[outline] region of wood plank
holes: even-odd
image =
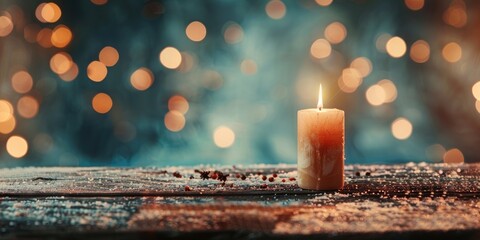
[[[480,164],[447,165],[439,164],[408,164],[404,165],[351,165],[346,168],[347,185],[343,190],[326,192],[300,190],[290,178],[296,178],[294,165],[264,165],[239,167],[153,168],[34,168],[0,169],[0,236],[13,238],[43,235],[48,237],[74,233],[83,236],[105,237],[109,234],[122,232],[121,236],[151,236],[152,231],[163,237],[213,236],[227,239],[248,236],[279,237],[306,236],[333,239],[368,239],[375,236],[390,239],[413,237],[450,237],[473,238],[480,236]],[[218,171],[230,175],[225,182],[214,179],[202,180],[196,170]],[[272,182],[267,179],[276,174]],[[189,186],[190,190],[186,191],[184,186]]]

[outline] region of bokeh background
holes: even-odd
[[[48,2],[1,0],[0,9],[0,167],[53,165],[72,166],[108,165],[115,166],[149,166],[215,164],[296,163],[296,110],[316,107],[319,84],[323,85],[324,107],[344,109],[346,113],[346,163],[459,162],[478,162],[480,137],[480,1],[441,0],[270,0],[138,1],[88,0]]]

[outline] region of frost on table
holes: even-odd
[[[293,165],[259,165],[244,167],[214,167],[202,166],[194,168],[135,168],[129,169],[107,168],[32,168],[0,169],[0,236],[16,236],[27,233],[62,232],[151,232],[228,232],[252,232],[288,236],[295,234],[325,234],[338,237],[347,234],[396,233],[407,234],[411,232],[466,232],[474,237],[480,237],[480,164],[453,165],[423,164],[389,165],[351,165],[346,167],[346,187],[341,191],[320,192],[301,190],[296,185],[296,172]]]

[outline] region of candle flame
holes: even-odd
[[[319,89],[318,100],[317,107],[320,111],[323,107],[323,103],[322,92],[322,86],[320,83]]]

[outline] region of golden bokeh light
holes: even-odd
[[[265,8],[265,10],[267,14],[270,18],[278,20],[284,17],[286,13],[286,7],[284,3],[282,1],[278,0],[272,0],[268,2]]]
[[[240,67],[243,74],[248,75],[254,75],[257,71],[257,65],[255,61],[248,59],[243,61],[242,62]]]
[[[387,79],[382,79],[376,84],[378,85],[383,88],[383,89],[385,93],[385,97],[384,101],[385,103],[389,103],[395,101],[397,97],[397,89],[395,85],[391,80]]]
[[[72,67],[73,63],[71,56],[67,53],[65,52],[61,52],[56,54],[50,59],[50,67],[53,72],[57,74],[63,74],[65,73]]]
[[[458,149],[456,148],[455,148],[448,150],[443,157],[444,163],[453,164],[465,163],[464,162],[464,156],[462,152]]]
[[[343,24],[339,22],[333,22],[326,27],[324,33],[325,37],[330,43],[334,44],[338,44],[340,43],[346,38],[347,34],[347,30]]]
[[[451,6],[447,8],[443,15],[443,18],[444,22],[454,27],[459,28],[464,27],[467,23],[468,18],[467,15],[465,3],[462,1],[453,1]]]
[[[330,5],[333,1],[334,0],[315,0],[315,1],[318,5],[323,6],[325,7]]]
[[[172,96],[168,101],[168,109],[171,111],[177,111],[183,114],[185,114],[187,113],[189,109],[189,104],[185,97],[178,95],[174,95],[176,96]]]
[[[442,54],[444,58],[447,62],[453,63],[457,62],[461,59],[462,55],[462,49],[459,44],[458,44],[455,42],[450,42],[444,46],[442,50]]]
[[[103,114],[107,113],[111,110],[113,106],[113,102],[111,97],[108,94],[104,93],[99,93],[95,95],[92,100],[92,106],[95,111],[101,114]]]
[[[90,0],[93,4],[98,5],[104,5],[108,3],[108,0]]]
[[[380,86],[376,84],[368,88],[365,95],[366,95],[366,98],[369,103],[374,106],[379,106],[383,104],[385,102],[386,96],[384,89]]]
[[[0,100],[0,123],[5,122],[12,118],[13,118],[13,113],[14,113],[12,104],[9,101],[5,100],[1,99],[3,100]]]
[[[358,87],[362,84],[363,80],[360,73],[357,69],[353,68],[347,68],[342,71],[342,75],[340,77],[338,81],[338,85],[340,89],[344,92],[348,93],[352,93],[356,91]]]
[[[15,92],[22,94],[29,92],[32,89],[33,85],[33,80],[31,76],[27,71],[21,70],[12,75],[11,82],[12,88],[13,88]]]
[[[30,24],[26,26],[25,25],[24,32],[24,37],[27,42],[31,43],[35,43],[37,40],[37,35],[40,31],[41,30],[39,26],[35,24]]]
[[[477,112],[480,113],[480,100],[476,100],[475,105]]]
[[[39,4],[37,8],[36,7],[35,15],[40,22],[45,23],[54,23],[59,20],[62,14],[60,7],[56,4],[52,2],[48,2],[50,3],[43,3]]]
[[[480,81],[476,82],[472,87],[472,93],[475,98],[480,101]]]
[[[204,24],[198,21],[193,21],[187,26],[185,32],[188,38],[193,41],[195,42],[199,42],[203,40],[206,36],[207,32],[207,30]]]
[[[98,61],[92,61],[87,67],[87,75],[89,79],[95,82],[100,82],[104,80],[106,78],[108,71],[106,67],[102,62]]]
[[[403,56],[406,52],[407,48],[405,41],[401,38],[397,36],[393,36],[395,37],[390,38],[386,44],[386,50],[389,55],[394,58],[399,58]]]
[[[225,30],[224,33],[224,38],[226,42],[230,44],[234,44],[239,42],[243,39],[244,33],[243,29],[242,28],[239,24],[235,23],[228,23],[228,25]]]
[[[351,62],[350,67],[355,69],[359,72],[362,77],[366,77],[371,73],[372,69],[372,64],[370,60],[368,58],[364,57],[358,57]]]
[[[152,85],[154,80],[154,75],[148,68],[142,67],[132,73],[130,80],[131,85],[136,89],[140,91],[144,91],[148,89]]]
[[[318,59],[322,59],[327,57],[331,55],[332,49],[330,44],[327,40],[323,39],[316,39],[312,44],[310,50],[311,55],[316,58]]]
[[[177,69],[178,71],[183,72],[188,72],[192,70],[195,66],[197,61],[195,56],[187,52],[181,52],[182,57],[182,61],[180,65]]]
[[[165,126],[169,131],[174,132],[178,132],[182,130],[184,128],[186,120],[185,119],[184,115],[180,112],[173,110],[174,111],[170,111],[165,115],[164,122]]]
[[[38,101],[34,98],[30,96],[23,96],[18,100],[17,105],[17,110],[19,115],[27,119],[35,117],[37,114],[39,109],[39,105]]]
[[[60,78],[64,81],[68,82],[72,81],[77,77],[79,72],[78,65],[76,63],[72,62],[72,65],[68,71],[64,73],[59,75]]]
[[[5,37],[9,35],[12,31],[14,27],[13,23],[10,17],[3,15],[4,16],[0,16],[0,37]]]
[[[52,33],[53,31],[51,29],[47,28],[43,28],[37,33],[36,40],[40,46],[44,47],[45,48],[49,48],[53,46],[52,42],[51,41]]]
[[[408,119],[404,118],[398,118],[392,123],[391,128],[391,130],[394,137],[400,140],[404,140],[410,137],[412,133],[413,129],[413,127],[411,123]]]
[[[382,52],[386,52],[386,46],[387,42],[391,39],[392,36],[390,34],[384,33],[380,35],[379,35],[376,40],[375,44],[378,51]]]
[[[15,129],[16,125],[16,121],[15,117],[11,116],[11,117],[6,120],[7,121],[0,122],[0,133],[4,134],[8,134],[12,132]]]
[[[64,25],[60,25],[55,28],[54,29],[51,36],[51,41],[52,45],[58,48],[63,48],[67,46],[71,41],[73,36],[71,30],[67,27]]]
[[[169,69],[175,69],[179,67],[182,61],[182,57],[181,54],[176,48],[172,47],[166,47],[161,51],[159,56],[160,62],[163,66]]]
[[[10,155],[15,158],[21,158],[25,156],[27,154],[28,150],[28,143],[23,137],[17,136],[11,136],[7,141],[6,145],[6,149],[9,154]]]
[[[417,11],[423,8],[425,3],[424,0],[404,0],[405,4],[410,10]]]
[[[233,130],[228,127],[224,126],[218,126],[214,131],[213,138],[215,143],[217,147],[222,148],[227,148],[232,146],[235,140],[235,134]]]
[[[428,43],[426,41],[422,40],[418,40],[412,44],[410,51],[410,56],[413,61],[419,63],[424,63],[428,61],[430,56],[430,47]]]
[[[446,149],[440,144],[434,144],[426,148],[426,156],[435,162],[441,162],[443,161],[443,157],[446,152]]]
[[[100,51],[99,56],[99,61],[103,63],[105,66],[110,67],[114,66],[118,61],[119,59],[119,54],[117,50],[113,47],[109,46],[106,46]]]

